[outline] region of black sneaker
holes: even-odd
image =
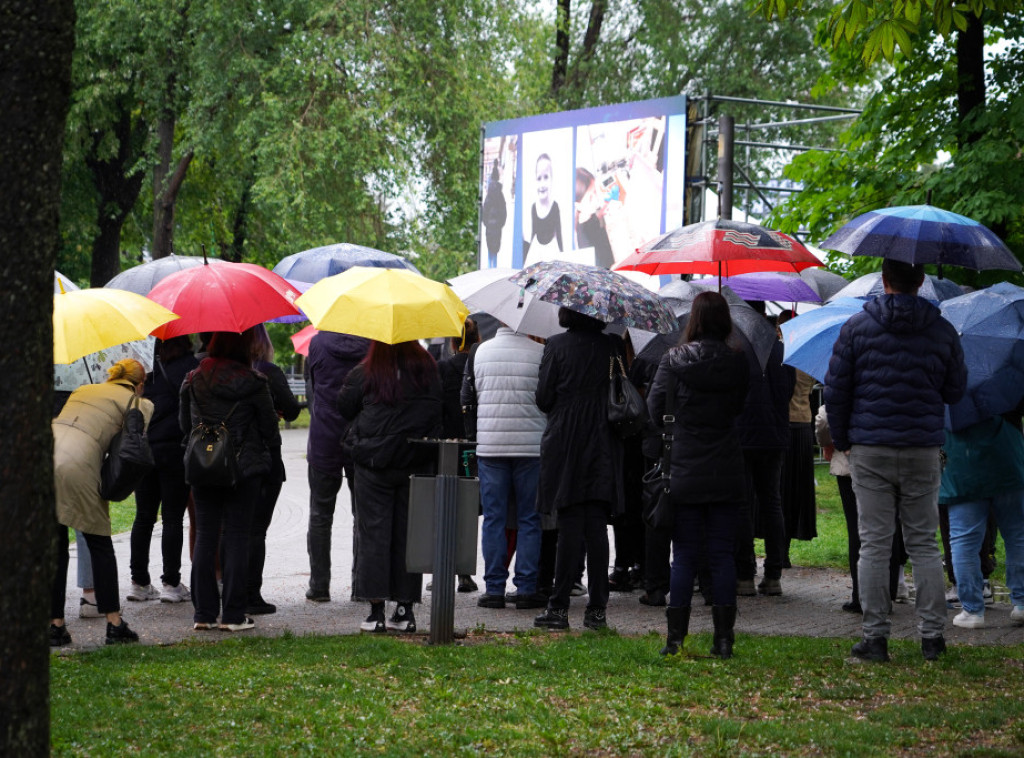
[[[854,645],[851,651],[852,656],[863,661],[880,662],[885,662],[889,661],[889,657],[887,649],[887,639],[883,637],[876,637],[870,638],[866,637]]]
[[[330,597],[328,590],[317,590],[312,588],[308,588],[305,594],[306,599],[315,602],[330,602]]]
[[[478,586],[473,579],[472,576],[466,575],[459,575],[457,587],[457,592],[464,593],[469,593],[478,591]]]
[[[615,567],[608,578],[608,589],[612,592],[631,592],[633,589],[633,584],[629,575],[629,569],[624,567]]]
[[[841,609],[845,612],[860,614],[862,613],[862,608],[858,601],[850,601],[843,604]]]
[[[49,631],[49,643],[50,647],[62,647],[72,643],[72,639],[70,634],[67,629],[66,625],[58,626],[51,624]]]
[[[477,605],[478,607],[494,609],[501,609],[506,607],[505,595],[499,595],[483,594],[478,598]]]
[[[267,602],[260,596],[258,596],[247,605],[246,610],[246,615],[267,615],[276,613],[277,607],[273,604]]]
[[[387,630],[408,633],[412,633],[416,632],[416,625],[411,603],[399,603],[390,619],[386,622],[385,626]]]
[[[661,590],[656,589],[646,591],[639,599],[639,603],[649,606],[659,607],[663,607],[667,605],[667,601],[665,593]]]
[[[516,609],[522,610],[525,609],[533,609],[544,608],[547,603],[547,597],[538,593],[528,594],[519,594],[517,593],[514,600]]]
[[[605,608],[598,608],[586,608],[583,623],[586,628],[594,630],[608,629]]]
[[[538,628],[545,628],[555,630],[563,630],[569,628],[567,609],[557,608],[547,608],[543,613],[535,617],[534,622],[534,626]]]
[[[921,643],[922,654],[925,660],[932,661],[938,660],[939,656],[946,650],[946,644],[943,636],[931,638],[922,638]]]
[[[115,626],[109,622],[107,622],[105,643],[108,645],[127,643],[134,643],[139,641],[139,637],[134,631],[130,629],[123,617],[120,624]]]
[[[360,625],[360,630],[368,633],[381,634],[386,633],[384,602],[371,604],[371,612],[364,621]]]

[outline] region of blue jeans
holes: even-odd
[[[1024,490],[1017,490],[988,498],[949,506],[950,536],[953,566],[959,598],[964,610],[974,614],[984,613],[983,582],[979,552],[985,535],[989,511],[993,513],[1006,547],[1006,579],[1013,605],[1024,605]]]
[[[483,517],[481,545],[485,568],[484,577],[487,594],[504,596],[509,571],[506,566],[507,545],[505,532],[510,496],[515,497],[517,520],[517,534],[514,583],[520,596],[536,594],[541,550],[541,521],[536,509],[540,461],[539,457],[477,457]]]
[[[941,554],[936,537],[939,524],[938,495],[941,473],[938,447],[899,448],[884,446],[853,445],[849,453],[853,486],[857,501],[861,547],[858,566],[860,598],[863,614],[863,634],[865,638],[889,637],[891,602],[889,579],[890,564],[897,514],[900,519],[906,550],[912,562],[919,630],[922,638],[933,638],[943,635],[946,618],[945,589]]]

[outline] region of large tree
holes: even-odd
[[[48,602],[53,573],[55,518],[50,420],[52,404],[52,311],[53,265],[58,245],[61,150],[69,95],[74,12],[71,0],[10,0],[0,5],[0,166],[6,184],[0,198],[0,274],[4,282],[4,297],[0,298],[0,373],[18,392],[5,392],[1,402],[6,431],[0,437],[0,529],[4,544],[0,557],[0,683],[0,755],[42,756],[49,755],[49,652],[46,632],[50,613]]]

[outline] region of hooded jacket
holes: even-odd
[[[277,414],[274,408],[266,377],[244,364],[225,358],[205,357],[197,368],[187,375],[180,391],[179,425],[186,435],[201,419],[209,422],[226,421],[239,465],[239,472],[244,477],[260,476],[271,471],[271,449],[281,445]]]
[[[824,400],[827,408],[829,426],[836,449],[846,451],[854,444],[900,447],[929,447],[943,445],[944,405],[954,403],[963,396],[966,384],[966,371],[959,337],[951,324],[944,319],[936,306],[917,296],[899,293],[878,296],[844,324],[836,341],[825,380]]]
[[[749,370],[746,356],[718,340],[701,340],[670,349],[662,358],[648,394],[648,410],[659,424],[665,413],[667,385],[670,373],[676,377],[673,435],[671,458],[671,490],[673,501],[679,503],[738,502],[745,498],[744,462],[736,421],[744,406],[749,384]]]
[[[342,415],[337,405],[338,397],[346,377],[353,367],[364,358],[371,342],[364,338],[346,334],[321,331],[310,342],[307,364],[312,390],[310,396],[311,415],[307,446],[307,464],[317,470],[340,479],[345,465],[351,465],[351,459],[343,452],[342,441],[348,428],[348,423]]]

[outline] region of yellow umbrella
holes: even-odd
[[[306,314],[317,329],[356,335],[391,344],[420,339],[461,335],[469,310],[447,285],[433,281],[409,270],[355,266],[341,273],[322,279],[296,300],[296,304]]]
[[[179,317],[174,313],[143,296],[127,291],[102,288],[93,288],[55,294],[53,313],[54,345],[54,364],[69,364],[86,355],[123,343],[144,338],[159,326]]]

